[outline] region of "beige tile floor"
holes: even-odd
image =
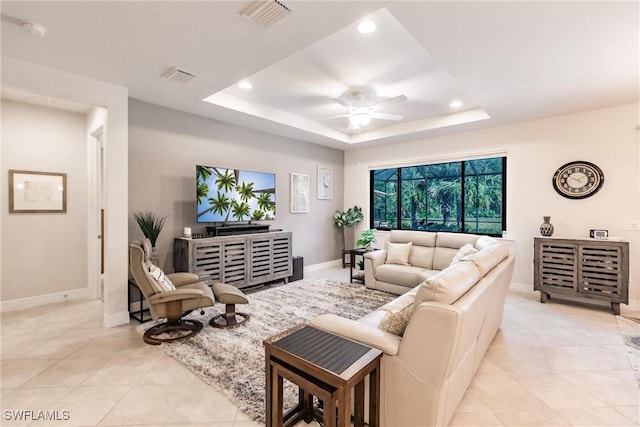
[[[257,426],[226,398],[164,353],[160,348],[144,344],[134,322],[129,325],[107,329],[101,326],[102,310],[101,301],[71,301],[27,310],[1,313],[1,426],[8,426]],[[540,304],[536,293],[510,291],[505,309],[504,321],[473,381],[451,421],[450,426],[631,426],[640,424],[640,391],[629,362],[615,316],[605,309],[555,302]],[[57,421],[11,420],[11,411],[57,411],[61,419],[67,413],[69,420]],[[347,280],[349,270],[327,269],[311,275]]]

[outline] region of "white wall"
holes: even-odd
[[[640,105],[633,104],[624,106],[538,120],[391,145],[351,150],[345,154],[345,181],[349,183],[345,188],[345,204],[369,207],[368,170],[408,162],[418,162],[506,150],[507,154],[507,229],[509,237],[516,240],[517,263],[514,281],[531,285],[533,281],[533,238],[538,235],[543,215],[550,215],[556,237],[588,237],[589,228],[608,229],[610,236],[620,237],[630,241],[630,300],[640,301],[639,232],[620,230],[620,221],[640,220],[640,160],[638,123]],[[592,197],[581,200],[572,200],[561,197],[554,190],[551,183],[553,174],[558,167],[572,160],[584,160],[593,162],[603,170],[605,177],[604,187]],[[360,228],[369,226],[367,217]]]
[[[7,57],[2,58],[2,84],[29,92],[107,109],[108,117],[105,132],[105,162],[106,166],[105,187],[105,237],[104,308],[103,323],[107,326],[113,326],[129,322],[127,294],[128,260],[128,211],[127,207],[128,175],[127,165],[128,145],[127,119],[128,115],[128,92],[126,88],[98,81]],[[10,256],[6,251],[2,251],[2,258]],[[85,164],[84,157],[76,160]],[[87,239],[95,239],[95,236],[87,236]]]
[[[6,256],[2,259],[2,301],[86,288],[87,261],[86,250],[87,183],[85,162],[81,161],[86,155],[85,116],[11,101],[2,100],[3,121],[2,132],[2,175],[7,177],[9,169],[67,173],[67,213],[10,213],[4,208],[1,215],[3,232],[2,251]],[[0,190],[2,200],[8,200],[8,186],[2,186]]]
[[[130,100],[129,133],[129,235],[131,239],[139,239],[143,237],[132,217],[133,211],[149,209],[159,215],[168,217],[158,240],[159,264],[167,271],[173,271],[173,239],[182,235],[184,227],[191,227],[193,232],[205,233],[205,224],[196,224],[195,187],[195,165],[199,164],[272,173],[276,173],[276,220],[260,222],[293,233],[293,256],[303,256],[305,265],[320,263],[340,258],[342,243],[341,231],[332,223],[335,210],[343,208],[343,155],[342,151],[251,130],[136,100]],[[310,175],[310,213],[290,214],[290,176],[292,172]],[[333,172],[333,200],[318,200],[316,189],[318,165],[331,167]]]

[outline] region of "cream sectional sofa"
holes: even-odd
[[[505,299],[514,269],[514,257],[510,255],[507,247],[494,239],[469,235],[457,235],[404,231],[392,232],[391,241],[411,241],[413,250],[410,268],[397,271],[397,277],[387,273],[384,280],[372,270],[376,282],[369,282],[368,286],[404,294],[357,321],[328,314],[319,316],[312,320],[311,325],[380,349],[384,352],[381,365],[381,425],[389,427],[432,426],[446,426],[470,383],[501,323]],[[463,242],[475,244],[478,252],[462,257],[461,261],[448,265],[457,253]],[[397,335],[380,326],[392,320],[404,319],[406,328]],[[378,259],[384,251],[378,251],[371,259],[369,268],[380,267],[383,262]],[[429,277],[411,288],[408,276],[417,278]],[[432,246],[414,244],[433,242]]]

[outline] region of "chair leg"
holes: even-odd
[[[248,314],[236,312],[235,309],[235,304],[226,304],[225,309],[225,313],[217,315],[210,320],[210,325],[217,328],[230,328],[240,326],[246,322],[251,318]],[[218,319],[222,319],[224,320],[218,323]],[[237,320],[239,316],[242,320]]]

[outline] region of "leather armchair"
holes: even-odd
[[[165,318],[166,322],[158,324],[148,329],[143,336],[144,342],[154,345],[158,345],[163,342],[169,342],[193,336],[202,330],[203,324],[197,320],[189,319],[183,319],[183,316],[196,309],[200,309],[214,305],[215,301],[214,295],[206,283],[200,282],[197,275],[190,273],[175,273],[165,275],[175,285],[175,290],[158,291],[157,280],[149,273],[152,266],[150,258],[151,252],[151,246],[149,238],[142,242],[134,241],[129,244],[129,261],[131,275],[147,301],[151,315],[154,320]]]

